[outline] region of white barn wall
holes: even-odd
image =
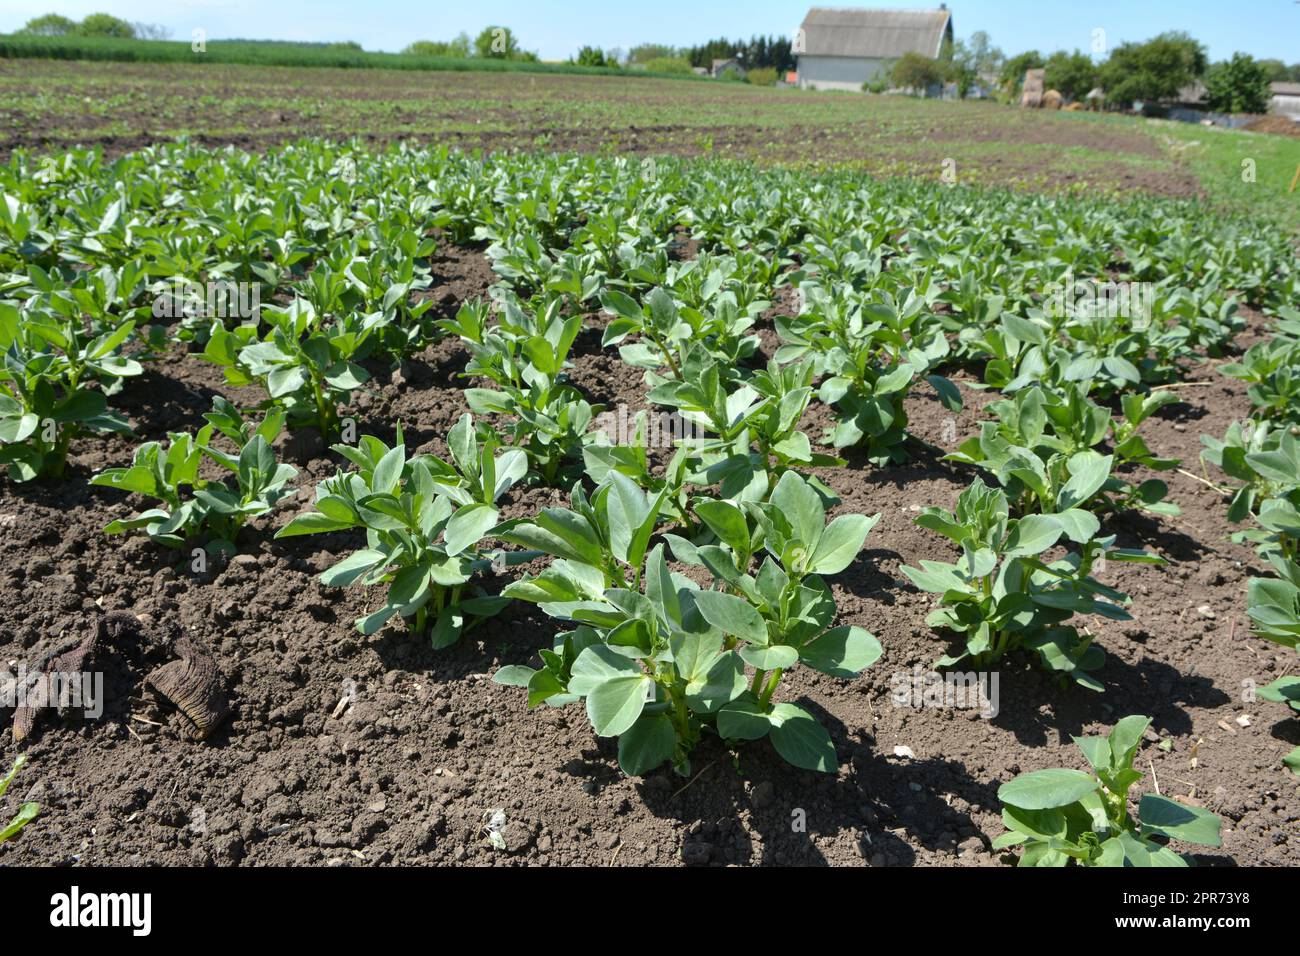
[[[887,60],[876,58],[800,55],[797,62],[798,84],[801,88],[824,90],[846,90],[860,92],[864,82],[874,79],[888,70]]]
[[[1271,100],[1271,112],[1300,122],[1300,96],[1279,94],[1274,94]]]

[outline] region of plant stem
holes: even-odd
[[[771,673],[759,702],[762,707],[767,707],[780,680],[783,672],[781,668],[776,668]]]

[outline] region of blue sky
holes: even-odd
[[[583,44],[625,48],[644,41],[687,45],[720,35],[793,34],[809,4],[784,0],[582,0],[562,3],[537,0],[479,0],[451,3],[441,0],[133,0],[0,0],[0,32],[13,31],[35,15],[54,11],[75,18],[100,10],[131,20],[163,24],[176,39],[189,39],[192,29],[203,28],[211,39],[236,37],[332,41],[355,40],[368,49],[398,50],[414,39],[448,39],[463,30],[472,34],[494,22],[514,28],[525,48],[538,51],[544,59],[565,59]],[[1155,0],[1092,0],[1088,3],[1021,0],[949,0],[958,37],[984,29],[1008,55],[1028,49],[1092,49],[1094,30],[1103,30],[1106,45],[1145,39],[1167,29],[1183,29],[1207,45],[1212,59],[1223,59],[1238,50],[1291,63],[1300,61],[1300,4],[1292,0]],[[935,8],[938,0],[884,0],[856,5],[901,8]],[[822,0],[827,5],[853,6],[852,0]]]

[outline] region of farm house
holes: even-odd
[[[858,91],[867,82],[886,74],[894,61],[907,52],[914,52],[933,58],[939,55],[945,42],[953,41],[952,13],[942,4],[938,10],[909,11],[855,8],[811,8],[801,25],[797,49],[799,86],[808,89]]]

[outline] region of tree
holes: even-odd
[[[986,31],[977,31],[965,40],[959,40],[952,44],[945,42],[940,52],[940,61],[945,64],[945,79],[956,84],[958,94],[962,100],[966,98],[970,90],[981,78],[997,76],[1003,65],[1004,56],[1001,50],[993,46]]]
[[[722,38],[711,40],[700,46],[689,48],[685,53],[692,66],[709,68],[714,59],[728,59],[739,55],[746,69],[770,67],[781,73],[797,68],[790,38],[756,36],[747,41]]]
[[[908,50],[893,65],[891,72],[891,81],[895,87],[916,90],[924,93],[931,87],[944,81],[944,67],[940,62]]]
[[[1004,61],[998,78],[999,84],[1008,98],[1017,99],[1022,91],[1026,70],[1043,68],[1045,64],[1043,57],[1037,50],[1030,50]]]
[[[975,31],[966,42],[966,46],[969,52],[972,66],[979,77],[996,77],[1000,72],[1005,60],[1004,55],[1000,48],[993,46],[989,34],[984,31]]]
[[[470,37],[464,31],[451,41],[440,41],[418,40],[411,43],[401,52],[406,55],[461,59],[468,58],[470,54]]]
[[[1265,65],[1256,61],[1249,55],[1239,52],[1233,54],[1232,59],[1214,64],[1206,74],[1207,99],[1210,109],[1230,113],[1266,113],[1271,97],[1269,71]]]
[[[135,29],[129,22],[105,13],[95,13],[87,16],[77,25],[76,34],[82,36],[90,36],[124,38],[130,39],[135,37]]]
[[[1046,89],[1054,89],[1061,93],[1066,100],[1078,100],[1086,96],[1097,84],[1098,70],[1089,56],[1076,50],[1072,53],[1057,51],[1048,58],[1045,64],[1044,84]]]
[[[643,43],[631,48],[628,54],[627,61],[631,63],[646,64],[653,60],[686,58],[685,52],[669,45],[653,43]]]
[[[1300,82],[1300,62],[1289,66],[1277,59],[1263,59],[1257,62],[1267,70],[1269,82]]]
[[[573,60],[578,65],[595,67],[618,66],[616,61],[611,62],[601,49],[590,46],[583,46]]]
[[[959,40],[950,45],[946,40],[942,47],[939,60],[945,81],[955,83],[959,98],[965,99],[978,77],[978,73],[974,64],[974,54],[964,41]]]
[[[56,14],[51,13],[29,20],[19,33],[28,35],[45,36],[64,36],[76,32],[77,23],[69,18]]]
[[[142,22],[132,22],[135,37],[140,39],[160,41],[169,39],[171,35],[171,30],[162,25]]]
[[[474,55],[479,57],[516,60],[536,60],[536,54],[521,50],[517,38],[509,27],[492,25],[484,28],[474,40]]]
[[[1100,70],[1100,80],[1111,103],[1126,104],[1136,100],[1147,101],[1172,100],[1184,88],[1205,72],[1206,54],[1203,46],[1184,32],[1167,32],[1143,43],[1125,43],[1116,48]]]

